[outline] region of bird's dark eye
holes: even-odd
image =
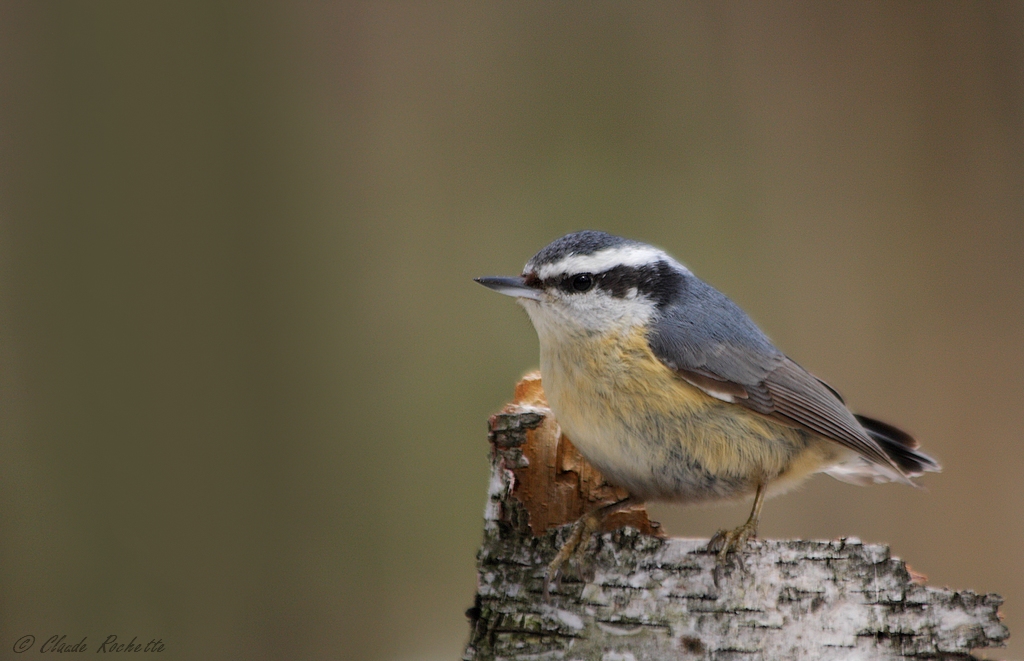
[[[592,275],[588,273],[580,274],[573,277],[571,281],[572,289],[577,292],[585,292],[591,289],[594,284],[594,279]]]

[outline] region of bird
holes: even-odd
[[[544,593],[570,557],[579,557],[588,539],[610,513],[652,501],[689,504],[755,498],[747,521],[733,530],[718,530],[706,548],[716,555],[715,583],[728,558],[755,537],[764,499],[794,488],[812,474],[822,472],[842,481],[859,485],[895,482],[916,486],[911,478],[942,469],[911,435],[884,422],[851,412],[838,392],[785,355],[738,305],[658,247],[596,230],[583,230],[560,237],[539,251],[526,264],[520,276],[475,278],[476,282],[515,299],[526,310],[539,338],[541,376],[551,411],[567,437],[610,484],[624,488],[629,496],[581,516],[544,573]]]

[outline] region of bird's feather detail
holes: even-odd
[[[890,473],[892,478],[902,482],[910,482],[899,462],[894,460],[871,434],[863,428],[835,391],[781,353],[744,312],[724,295],[694,276],[688,275],[687,294],[676,304],[666,308],[652,325],[648,340],[653,353],[684,380],[712,396],[747,408],[784,424],[802,428],[852,449]]]

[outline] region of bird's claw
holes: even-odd
[[[715,587],[719,585],[720,579],[728,562],[731,552],[742,570],[746,570],[742,558],[742,552],[749,540],[756,538],[756,522],[748,521],[734,530],[720,530],[711,538],[706,550],[717,555],[713,576]]]
[[[543,586],[543,597],[546,603],[550,595],[550,586],[553,582],[557,587],[560,582],[560,570],[567,560],[571,559],[578,565],[583,562],[591,536],[597,529],[600,523],[599,518],[592,513],[584,516],[574,523],[568,539],[560,548],[554,559],[550,562],[545,571]]]

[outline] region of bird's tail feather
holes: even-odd
[[[918,450],[919,443],[911,436],[905,432],[886,423],[861,415],[854,416],[868,434],[878,443],[886,453],[903,471],[907,476],[912,477],[920,476],[925,472],[939,472],[942,468],[933,458]]]
[[[855,415],[858,421],[871,438],[875,440],[907,477],[917,477],[926,472],[937,472],[941,470],[940,465],[931,457],[918,450],[918,442],[907,433],[886,423],[861,415]],[[862,456],[857,456],[848,461],[831,467],[824,472],[837,479],[846,482],[861,485],[894,481],[894,477],[887,471]]]

